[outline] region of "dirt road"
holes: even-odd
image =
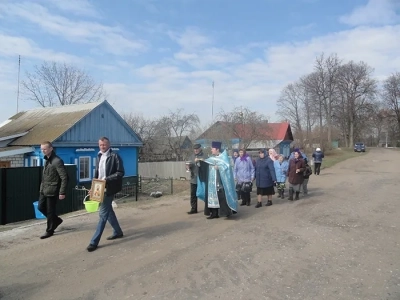
[[[85,249],[94,231],[98,218],[97,214],[90,214],[65,220],[59,232],[47,240],[39,240],[45,225],[40,225],[0,232],[0,299],[30,299],[34,300],[61,299],[227,299],[400,299],[400,212],[399,183],[400,151],[371,149],[366,155],[340,163],[332,168],[324,170],[320,176],[312,175],[309,182],[310,195],[298,201],[275,200],[273,206],[260,208],[244,207],[231,219],[206,220],[203,214],[187,215],[188,203],[187,195],[119,206],[116,211],[125,234],[123,239],[112,241],[104,240],[112,232],[108,224],[98,251],[89,254]]]

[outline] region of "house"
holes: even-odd
[[[290,156],[290,144],[294,141],[291,129],[290,124],[286,122],[278,123],[271,123],[265,122],[261,125],[237,124],[232,124],[219,121],[215,123],[196,139],[196,143],[201,144],[203,148],[210,147],[212,139],[222,141],[226,148],[238,149],[240,144],[247,143],[247,151],[256,150],[263,148],[274,148],[277,152],[286,156]]]
[[[21,167],[44,166],[43,155],[40,150],[40,144],[44,141],[51,141],[58,156],[63,159],[65,164],[77,164],[77,178],[80,183],[91,181],[94,174],[96,159],[98,151],[98,141],[101,136],[105,136],[110,139],[113,151],[118,152],[124,161],[125,176],[138,176],[138,155],[142,142],[139,137],[107,101],[100,102],[54,107],[40,108],[18,113],[7,120],[0,125],[0,167]]]
[[[192,142],[188,136],[175,137],[155,136],[150,139],[146,141],[145,145],[142,147],[140,155],[140,162],[177,160],[179,161],[186,160],[188,156],[192,154]]]

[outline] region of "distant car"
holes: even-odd
[[[365,152],[366,148],[364,143],[355,143],[354,150],[354,152]]]

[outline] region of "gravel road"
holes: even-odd
[[[89,253],[85,250],[94,231],[98,218],[98,214],[88,214],[65,219],[59,231],[51,238],[44,240],[38,239],[46,226],[31,221],[16,229],[0,232],[0,298],[9,300],[26,299],[36,300],[113,299],[247,299],[324,299],[346,300],[353,299],[400,299],[400,200],[399,196],[400,152],[387,149],[369,149],[368,154],[342,162],[331,168],[323,170],[320,176],[311,175],[308,196],[297,201],[275,200],[271,207],[254,208],[255,196],[251,207],[240,207],[239,213],[229,220],[221,219],[206,220],[204,214],[186,215],[189,205],[187,192],[158,199],[124,204],[115,209],[126,237],[113,241],[106,241],[105,237],[111,234],[111,227],[107,226],[99,247],[95,252]]]

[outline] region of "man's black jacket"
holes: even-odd
[[[114,153],[110,148],[110,154],[107,158],[106,163],[106,179],[105,177],[106,183],[106,195],[110,196],[115,194],[122,190],[122,179],[125,173],[122,158],[116,153]],[[96,163],[95,178],[97,179],[99,175],[99,164],[102,153],[98,153],[98,158]],[[101,179],[103,178],[98,178]]]

